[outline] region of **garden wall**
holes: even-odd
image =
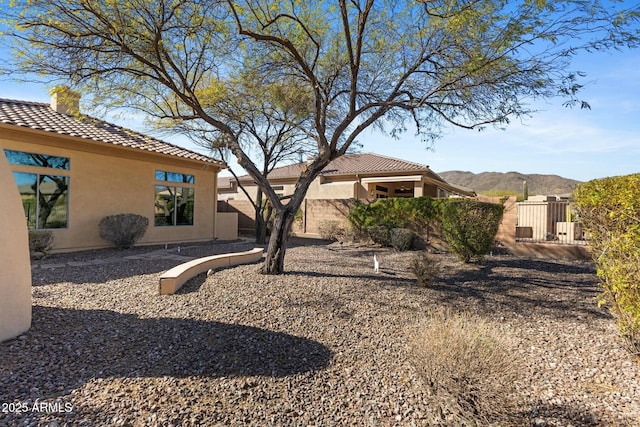
[[[590,259],[587,246],[552,243],[528,243],[516,242],[517,207],[515,196],[511,196],[504,203],[505,211],[496,238],[500,245],[513,255],[554,259]],[[348,222],[347,215],[355,199],[339,199],[327,200],[312,199],[304,201],[301,207],[301,218],[294,223],[293,232],[295,236],[316,238],[320,236],[319,229],[321,222],[329,220],[334,220],[346,226]],[[253,234],[255,228],[253,207],[249,201],[231,200],[218,202],[218,212],[238,212],[238,226],[241,232]],[[492,203],[500,203],[503,198],[497,197],[476,196],[476,200]],[[438,242],[442,243],[438,236],[431,234],[432,243],[439,247]]]
[[[540,258],[555,259],[586,260],[591,258],[588,249],[587,245],[579,245],[565,244],[553,242],[545,243],[532,243],[516,242],[517,208],[515,196],[510,196],[504,203],[505,210],[502,221],[495,239],[513,255]],[[500,203],[501,198],[497,197],[492,197],[478,196],[477,200],[493,203]]]

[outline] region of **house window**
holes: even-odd
[[[155,175],[155,179],[158,181],[164,181],[182,183],[191,184],[195,184],[195,179],[194,175],[178,173],[159,170],[156,170]]]
[[[29,229],[53,229],[68,228],[68,199],[69,177],[55,173],[50,170],[69,170],[70,158],[10,150],[3,150],[9,163],[13,165],[42,168],[33,172],[14,171],[13,175],[21,197],[27,223]]]
[[[29,229],[53,229],[66,228],[68,224],[68,195],[69,177],[64,176],[48,175],[32,173],[14,172],[13,174],[19,190]]]
[[[194,196],[195,190],[193,186],[195,179],[194,175],[159,170],[155,170],[155,177],[156,181],[164,181],[165,183],[155,183],[155,217],[154,224],[157,226],[168,226],[193,225],[194,221]],[[183,185],[176,185],[166,184],[167,183],[179,183]]]
[[[25,152],[10,150],[4,150],[7,160],[9,164],[41,167],[45,168],[69,170],[69,158],[47,155]]]

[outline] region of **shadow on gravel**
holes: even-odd
[[[358,273],[348,274],[344,274],[312,271],[292,270],[288,270],[283,274],[292,275],[296,275],[310,277],[328,278],[357,279],[362,279],[369,280],[371,284],[375,284],[378,281],[385,285],[390,285],[389,280],[393,280],[393,286],[399,286],[404,285],[411,286],[415,286],[415,280],[401,277],[396,277],[398,276],[396,272],[392,270],[386,271],[380,271],[379,273],[365,274]]]
[[[542,402],[537,402],[533,410],[527,411],[521,414],[524,418],[530,420],[532,426],[570,426],[595,427],[603,425],[596,414],[589,410],[578,401],[575,405],[561,404],[550,404]],[[634,425],[625,423],[623,425]],[[628,419],[624,421],[633,421]]]
[[[282,377],[325,369],[334,355],[321,343],[300,337],[253,327],[209,321],[168,318],[145,318],[104,310],[76,310],[34,306],[32,328],[20,338],[0,344],[0,402],[10,402],[36,398],[45,399],[64,395],[93,378],[175,377],[179,378],[191,376],[218,377],[259,376]]]
[[[556,274],[566,274],[570,275],[581,274],[596,274],[595,267],[590,263],[577,261],[573,262],[556,262],[548,260],[540,259],[514,258],[504,258],[502,259],[490,259],[487,263],[487,267],[492,268],[506,267],[508,268],[523,269],[533,271],[538,271]]]
[[[88,283],[102,285],[109,281],[131,277],[163,272],[181,263],[181,261],[177,261],[165,259],[128,259],[124,258],[121,260],[113,260],[106,264],[99,265],[79,266],[65,266],[50,268],[41,268],[32,269],[32,285],[36,286],[67,282],[79,284]]]
[[[32,260],[32,282],[33,286],[44,285],[64,282],[104,284],[108,281],[136,276],[160,273],[191,259],[224,253],[244,251],[252,249],[257,246],[251,242],[215,243],[205,244],[194,244],[183,248],[179,253],[175,247],[164,250],[160,247],[136,247],[129,249],[121,249],[109,248],[90,251],[54,254],[43,260],[37,261]]]
[[[206,282],[207,278],[207,273],[202,273],[193,277],[185,282],[180,289],[179,289],[173,294],[178,295],[185,294],[196,293],[200,290],[201,286]]]
[[[461,270],[450,276],[446,276],[431,288],[441,294],[441,301],[445,304],[455,305],[458,300],[472,301],[479,310],[486,306],[489,311],[493,312],[496,306],[502,306],[505,312],[527,316],[534,311],[550,317],[561,318],[573,317],[598,318],[611,318],[607,309],[597,307],[597,295],[601,292],[593,265],[586,263],[565,263],[542,260],[520,259],[491,259],[477,269]]]

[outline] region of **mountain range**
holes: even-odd
[[[526,180],[529,195],[569,195],[581,181],[566,178],[556,175],[532,174],[525,174],[517,172],[491,172],[475,173],[464,171],[445,171],[437,174],[447,182],[474,190],[477,194],[499,196],[508,194],[523,195],[523,184]]]

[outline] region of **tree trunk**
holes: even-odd
[[[263,203],[262,190],[258,188],[255,204],[255,244],[266,244],[267,225],[267,221],[264,217],[264,208]]]
[[[284,206],[284,209],[276,211],[275,217],[269,240],[269,243],[264,264],[261,270],[262,274],[282,274],[284,271],[284,261],[288,236],[295,217],[295,214],[289,206]]]
[[[256,210],[256,214],[255,219],[256,219],[255,228],[255,244],[265,244],[267,241],[267,224],[264,220],[259,210]]]

